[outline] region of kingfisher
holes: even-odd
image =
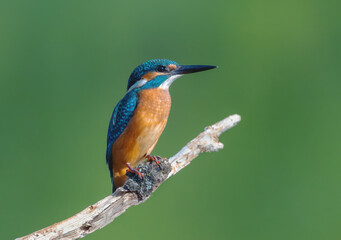
[[[128,170],[143,178],[141,173],[135,168],[137,164],[144,160],[158,161],[155,157],[150,155],[165,127],[167,122],[171,106],[171,100],[169,88],[175,80],[185,74],[198,72],[216,68],[216,66],[204,65],[180,65],[173,61],[165,59],[155,59],[143,63],[134,69],[128,80],[127,91],[125,95],[117,104],[110,119],[107,137],[107,142],[106,159],[109,169],[113,187],[113,191],[124,184],[127,178],[126,174]]]

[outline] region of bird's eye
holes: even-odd
[[[162,65],[158,65],[160,66],[157,66],[157,71],[159,72],[163,72],[167,71],[166,67]]]

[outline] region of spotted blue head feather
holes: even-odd
[[[155,60],[150,60],[141,64],[137,67],[134,70],[130,76],[127,87],[127,90],[129,90],[131,86],[135,84],[137,81],[141,80],[142,76],[150,72],[157,72],[161,70],[163,66],[164,67],[170,65],[168,64],[173,64],[177,66],[179,66],[179,64],[173,61],[165,59],[153,59]]]

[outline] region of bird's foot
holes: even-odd
[[[131,164],[126,163],[127,168],[128,166],[127,172],[129,172],[135,174],[141,179],[143,178],[143,174],[139,171],[139,168],[134,169],[134,168],[129,165]]]
[[[161,159],[161,157],[160,156],[156,156],[146,155],[147,162],[155,162],[160,168],[160,163],[159,159]]]

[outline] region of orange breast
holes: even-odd
[[[134,167],[145,158],[145,155],[150,154],[157,142],[166,125],[171,105],[171,99],[168,90],[156,89],[141,90],[139,94],[139,102],[137,107],[134,112],[134,115],[121,135],[115,142],[113,145],[112,153],[113,169],[113,175],[115,188],[122,186],[126,179],[126,170],[127,168],[125,164],[128,163],[133,167]]]

